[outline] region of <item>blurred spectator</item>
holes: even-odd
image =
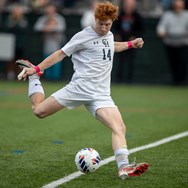
[[[34,26],[34,30],[42,33],[44,37],[43,52],[44,58],[48,56],[52,53],[61,48],[61,47],[65,41],[65,34],[64,34],[66,27],[66,23],[64,18],[62,15],[58,14],[55,6],[51,4],[48,4],[45,9],[45,13],[43,16],[39,17]],[[46,79],[51,80],[59,80],[61,77],[61,63],[57,63],[57,64],[46,70],[44,75]]]
[[[81,18],[81,27],[84,28],[90,26],[94,26],[95,20],[94,15],[94,11],[97,1],[98,0],[90,0],[91,6],[90,4],[90,8],[86,10],[83,14]]]
[[[116,23],[116,29],[117,33],[116,36],[116,40],[121,41],[127,41],[135,39],[136,37],[140,37],[142,36],[143,28],[142,18],[140,14],[137,12],[136,7],[136,0],[123,0],[123,9],[120,13],[118,19]],[[133,81],[135,58],[136,53],[135,49],[131,49],[128,51],[122,52],[119,56],[120,58],[118,62],[117,69],[117,81],[119,82],[123,82],[132,83]]]
[[[164,13],[159,22],[157,28],[157,32],[158,36],[162,38],[166,48],[167,55],[172,73],[173,83],[175,85],[181,85],[186,83],[186,69],[188,58],[187,59],[188,49],[188,13],[185,9],[185,4],[183,0],[173,0],[172,9]]]
[[[0,3],[0,14],[2,12],[8,0],[1,0]]]
[[[6,21],[5,22],[5,26],[7,29],[9,33],[13,33],[14,34],[16,38],[15,53],[15,58],[11,60],[11,61],[7,63],[7,77],[10,81],[11,80],[15,79],[15,75],[17,74],[17,68],[14,63],[16,59],[22,58],[24,57],[25,39],[26,35],[25,34],[25,29],[27,29],[28,23],[28,22],[24,15],[23,7],[20,5],[17,4],[13,6],[9,15]]]
[[[49,0],[32,0],[31,2],[32,10],[35,11],[42,11],[45,6],[49,3]]]
[[[147,17],[151,17],[155,18],[161,16],[161,15],[163,12],[163,10],[161,2],[160,1],[162,0],[137,0],[137,2],[138,8],[140,13],[141,11],[142,16]]]

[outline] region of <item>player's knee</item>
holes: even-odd
[[[34,115],[41,119],[46,117],[46,114],[42,109],[35,107],[33,109],[33,113],[36,114]]]
[[[120,132],[123,134],[127,133],[126,132],[126,128],[124,124],[125,123],[121,123],[120,128]]]
[[[125,123],[121,123],[115,126],[112,127],[115,127],[111,130],[116,134],[121,135],[123,134],[124,136],[126,132],[126,128],[124,124]]]

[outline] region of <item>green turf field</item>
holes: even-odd
[[[0,188],[40,188],[44,185],[77,171],[74,162],[74,157],[78,150],[85,147],[93,147],[100,153],[102,160],[113,155],[111,148],[111,135],[110,131],[94,118],[82,107],[70,111],[66,110],[61,111],[56,114],[45,119],[37,119],[32,113],[30,104],[27,95],[27,82],[0,82],[0,184]],[[153,142],[166,137],[188,130],[188,87],[141,86],[112,85],[112,95],[121,112],[127,127],[127,140],[130,149]],[[130,162],[135,156],[138,162],[146,161],[150,164],[149,171],[139,177],[134,178],[130,178],[125,181],[121,180],[117,176],[116,162],[112,162],[98,169],[95,173],[81,176],[81,177],[59,186],[59,187],[72,188],[129,188],[137,187],[152,188],[183,188],[188,187],[188,137],[180,139],[148,150],[141,151],[130,155]],[[44,87],[47,97],[66,83],[45,83]]]

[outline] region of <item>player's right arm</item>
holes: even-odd
[[[58,62],[62,61],[66,56],[66,55],[63,50],[62,51],[61,49],[53,53],[45,59],[38,65],[41,70],[44,70],[52,66]]]
[[[48,68],[52,66],[58,62],[62,61],[67,55],[65,54],[63,50],[61,50],[61,49],[53,53],[45,59],[38,65],[39,69],[43,71]],[[25,72],[25,74],[23,76],[24,79],[26,79],[26,77],[32,75],[36,73],[36,69],[34,68],[24,68]]]

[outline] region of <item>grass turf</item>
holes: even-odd
[[[38,188],[50,182],[61,178],[76,171],[74,160],[75,155],[77,151],[84,147],[93,147],[98,151],[103,159],[112,155],[111,144],[111,133],[95,119],[82,107],[72,111],[64,110],[59,112],[45,119],[40,120],[33,116],[27,94],[27,84],[22,82],[0,82],[0,128],[1,132],[0,141],[0,188]],[[112,85],[112,96],[119,108],[126,123],[127,129],[127,139],[129,148],[133,148],[142,145],[188,130],[188,88],[184,87],[137,86],[117,85]],[[119,180],[115,162],[109,164],[102,167],[93,174],[84,175],[74,180],[58,187],[76,188],[83,187],[119,187],[146,187],[177,187],[188,187],[187,176],[188,172],[186,168],[188,161],[188,148],[187,144],[188,138],[184,138],[155,148],[130,155],[130,161],[136,156],[138,161],[147,161],[150,165],[149,171],[141,177],[131,178],[125,181]],[[47,97],[65,84],[59,83],[44,83],[44,87]]]

